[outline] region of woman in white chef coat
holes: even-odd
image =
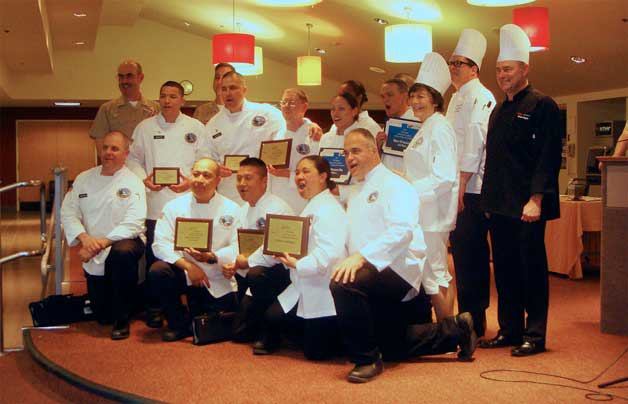
[[[436,53],[429,53],[425,58],[420,69],[417,81],[409,90],[411,104],[414,114],[423,124],[420,130],[413,139],[404,153],[405,176],[418,193],[420,200],[419,222],[423,231],[427,249],[427,256],[429,265],[425,266],[422,283],[426,293],[430,295],[438,321],[453,315],[453,296],[448,287],[452,278],[448,270],[447,242],[450,231],[454,229],[457,215],[458,173],[455,131],[443,114],[444,101],[443,95],[451,84],[448,66],[443,57]]]
[[[299,195],[309,201],[300,216],[310,218],[308,254],[298,260],[286,253],[275,258],[289,268],[291,283],[278,297],[265,313],[263,321],[263,337],[253,345],[253,354],[270,354],[278,348],[280,341],[280,333],[283,323],[297,324],[303,333],[303,345],[305,356],[311,360],[319,360],[332,356],[338,345],[339,337],[337,331],[335,306],[329,287],[330,278],[334,265],[346,257],[346,242],[348,234],[348,222],[345,212],[330,190],[335,184],[330,179],[331,173],[329,165],[322,157],[311,155],[301,159],[297,166],[295,180]]]

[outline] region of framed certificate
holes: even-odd
[[[403,153],[419,130],[422,124],[418,121],[399,118],[392,118],[387,121],[385,131],[387,135],[386,143],[383,146],[383,153],[396,156],[403,156]]]
[[[329,163],[331,171],[331,179],[338,184],[345,185],[350,184],[351,176],[344,155],[344,150],[339,148],[321,148],[318,154],[325,159]]]
[[[248,257],[260,247],[264,244],[264,230],[242,229],[237,229],[239,253],[247,257]]]
[[[213,221],[209,219],[176,218],[174,246],[174,250],[182,250],[185,248],[193,248],[202,252],[207,252],[211,251],[212,235],[212,229]]]
[[[267,165],[271,165],[275,168],[289,168],[292,145],[292,138],[272,141],[263,141],[260,146],[260,153],[259,158],[264,161]]]
[[[264,241],[263,253],[269,255],[277,255],[285,252],[296,258],[300,258],[307,255],[309,234],[310,218],[306,217],[266,214],[266,227]]]
[[[179,167],[153,167],[153,183],[156,185],[161,185],[166,186],[173,185],[177,185],[180,183],[179,178]]]
[[[223,165],[225,166],[233,172],[237,172],[238,171],[240,166],[239,165],[242,160],[249,157],[248,155],[225,155]]]

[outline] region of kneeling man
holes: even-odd
[[[144,223],[147,211],[144,184],[124,165],[129,152],[129,139],[120,132],[112,132],[105,135],[100,153],[101,165],[80,173],[75,179],[72,190],[67,193],[61,209],[61,219],[68,242],[71,246],[80,245],[79,255],[82,261],[87,282],[88,294],[97,320],[102,324],[113,323],[111,338],[115,340],[124,339],[129,336],[129,319],[133,295],[138,279],[138,261],[144,252]]]

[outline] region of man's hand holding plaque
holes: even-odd
[[[180,182],[180,173],[178,167],[153,167],[152,183],[155,185],[164,186],[178,185]]]
[[[307,255],[308,249],[308,244],[310,219],[307,217],[267,214],[266,219],[266,225],[264,241],[263,253],[268,255],[283,256],[287,254],[297,259]]]
[[[225,155],[224,157],[223,166],[230,170],[232,172],[230,173],[235,173],[239,170],[240,164],[241,161],[250,156],[246,155]]]
[[[264,161],[267,165],[272,166],[277,169],[285,168],[289,168],[292,145],[292,138],[286,139],[262,142],[260,146],[260,153],[259,158]]]

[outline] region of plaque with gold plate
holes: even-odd
[[[286,215],[266,214],[266,223],[263,253],[269,255],[279,255],[285,252],[296,258],[300,258],[308,254],[308,246],[310,219],[309,217],[291,216]]]
[[[212,234],[212,227],[213,221],[210,219],[200,219],[184,218],[178,217],[176,220],[175,231],[174,250],[182,250],[186,248],[190,248],[202,252],[211,252]]]
[[[153,183],[156,185],[168,186],[173,185],[177,185],[180,183],[179,172],[179,167],[153,167]]]
[[[275,168],[289,168],[292,145],[292,138],[287,139],[268,141],[263,141],[260,146],[260,151],[259,158],[264,161],[267,165],[271,165]]]
[[[225,155],[223,163],[223,165],[229,169],[234,173],[235,173],[239,170],[240,164],[241,161],[250,156],[247,155]]]
[[[239,252],[247,258],[261,246],[264,244],[264,230],[244,229],[237,229]]]

